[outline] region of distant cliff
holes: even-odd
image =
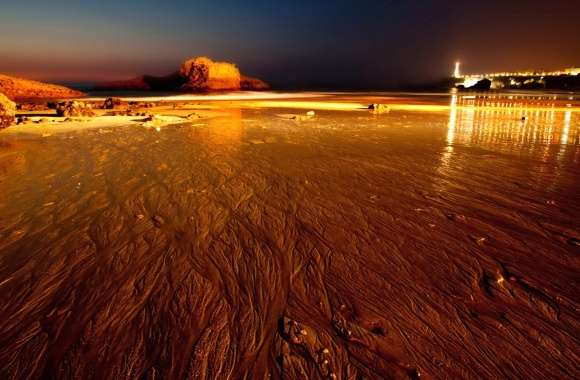
[[[96,90],[167,91],[198,92],[235,90],[265,90],[270,88],[268,84],[261,80],[241,75],[239,70],[234,64],[225,62],[215,62],[206,57],[198,57],[189,59],[182,64],[179,70],[166,76],[158,76],[145,75],[127,80],[106,82],[100,84],[95,87]]]

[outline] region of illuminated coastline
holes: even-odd
[[[547,83],[549,80],[566,83],[568,81],[571,83],[577,82],[580,77],[580,67],[572,67],[553,71],[539,70],[512,71],[470,74],[461,74],[460,69],[461,62],[456,62],[452,77],[457,81],[456,86],[463,86],[467,88],[472,86],[484,79],[488,79],[492,81],[492,88],[505,88],[550,87]],[[572,88],[578,85],[573,84]]]

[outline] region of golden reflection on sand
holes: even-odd
[[[438,172],[443,178],[453,175],[453,158],[457,153],[455,149],[459,146],[516,153],[525,151],[536,156],[543,163],[554,161],[558,163],[555,168],[540,164],[536,170],[547,175],[553,171],[553,178],[547,186],[553,190],[561,178],[561,167],[566,161],[566,152],[570,145],[578,145],[580,119],[573,109],[557,107],[556,102],[551,98],[532,101],[517,97],[507,96],[496,98],[486,95],[478,96],[451,94],[446,139],[446,145],[441,153],[440,164]],[[445,190],[445,181],[439,179],[440,189]]]
[[[568,144],[569,139],[576,139],[579,129],[570,127],[578,124],[578,116],[573,109],[569,109],[558,107],[548,101],[541,103],[542,108],[537,108],[533,103],[526,109],[524,101],[514,102],[509,101],[503,102],[499,101],[489,102],[480,101],[477,97],[452,95],[449,107],[449,117],[447,139],[448,148],[458,144],[478,146],[484,147],[498,144],[504,147],[514,149],[525,148],[529,149],[550,148],[553,143]]]
[[[209,149],[220,149],[226,146],[230,149],[238,150],[242,142],[244,127],[242,121],[242,109],[231,108],[223,111],[219,117],[210,118],[201,120],[193,124],[188,134],[190,135],[193,140],[198,141],[203,144]]]

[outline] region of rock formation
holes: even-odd
[[[270,88],[269,84],[259,79],[242,75],[241,78],[240,82],[240,86],[241,90],[251,90],[256,91],[265,90],[269,90]]]
[[[15,122],[16,104],[9,99],[4,95],[0,92],[0,129],[8,127]]]
[[[36,99],[40,98],[53,99],[58,99],[80,97],[85,95],[84,93],[62,86],[44,83],[36,81],[2,75],[0,75],[0,91],[10,98],[13,99]]]
[[[145,75],[122,81],[115,81],[103,83],[95,87],[96,90],[160,91],[205,92],[212,91],[247,90],[264,90],[269,89],[269,85],[263,81],[255,78],[247,77],[241,75],[239,70],[234,64],[223,62],[215,62],[206,57],[197,57],[188,60],[183,63],[178,71],[165,76],[160,77]]]
[[[186,81],[181,87],[181,91],[194,92],[216,90],[240,90],[240,73],[238,69],[234,64],[222,62],[215,62],[206,57],[197,57],[186,61],[182,65],[179,72],[182,78]]]
[[[73,101],[59,102],[56,107],[57,116],[64,117],[85,117],[96,116],[90,104],[87,104],[83,102]]]

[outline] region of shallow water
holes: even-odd
[[[124,379],[193,378],[430,378],[578,378],[580,231],[580,115],[577,104],[563,95],[557,99],[511,98],[509,93],[496,100],[466,96],[420,98],[420,104],[446,104],[447,111],[397,111],[378,115],[363,111],[317,111],[315,118],[295,121],[277,115],[289,112],[282,109],[232,108],[230,104],[222,116],[158,130],[134,126],[81,130],[46,137],[0,133],[0,358],[2,378]],[[360,102],[376,98],[339,94],[334,98]]]

